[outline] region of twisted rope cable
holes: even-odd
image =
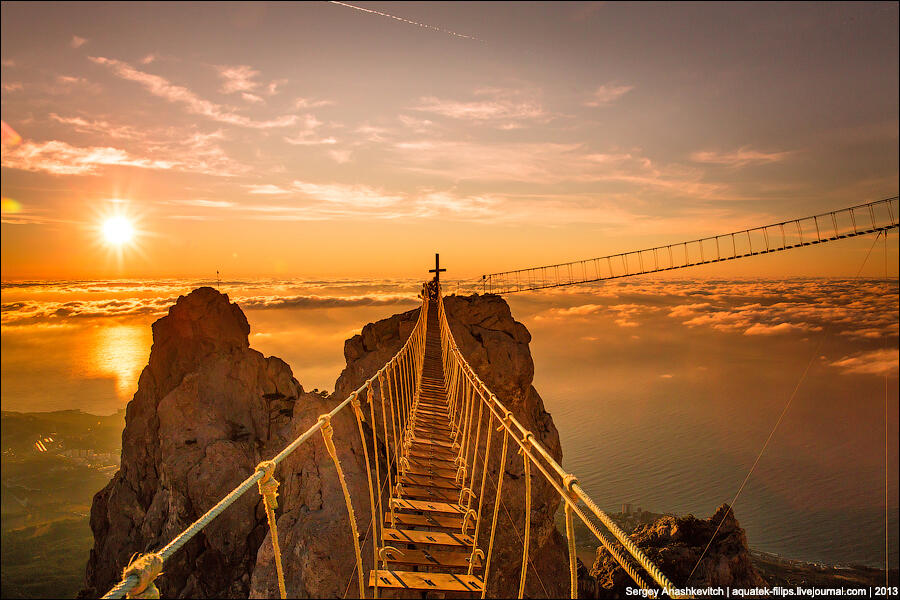
[[[137,584],[128,593],[128,598],[159,598],[159,591],[155,584],[155,579],[161,571],[163,560],[156,554],[152,553],[148,553],[140,556],[131,562],[123,571],[123,579],[127,579],[130,577],[137,577]]]
[[[468,575],[472,575],[475,562],[475,552],[478,548],[478,540],[481,527],[481,522],[484,497],[485,484],[487,479],[489,452],[490,454],[493,427],[492,422],[493,414],[488,415],[486,448],[482,467],[482,475],[481,488],[479,496],[477,515],[475,523],[475,530],[473,538],[473,551],[469,561],[468,570]]]
[[[476,463],[477,456],[480,440],[480,436],[483,413],[483,403],[479,403],[478,419],[477,423],[476,434],[473,447],[471,467],[471,477],[468,484],[470,488],[474,484]],[[471,507],[471,499],[468,500],[466,507],[468,511]],[[465,480],[462,485],[466,485]]]
[[[584,491],[578,483],[573,483],[572,489],[586,505],[601,521],[627,550],[632,556],[651,576],[663,589],[671,590],[676,588],[665,575],[644,553],[633,541],[628,535],[624,533],[612,519],[602,510],[596,504]]]
[[[565,503],[565,512],[566,534],[568,543],[571,596],[573,600],[578,598],[577,565],[577,561],[573,514],[572,509],[568,503]],[[572,485],[577,482],[575,476],[570,474],[563,481],[564,486],[569,492],[572,499],[577,501],[577,498],[572,490]]]
[[[355,393],[352,397],[351,404],[355,415],[361,442],[363,448],[366,470],[373,526],[375,530],[373,533],[373,564],[377,565],[378,558],[377,539],[377,522],[375,519],[375,503],[369,459],[369,455],[362,425],[362,412],[358,397]],[[373,598],[377,599],[378,587],[378,582],[376,577],[375,581]],[[369,390],[370,395],[369,399],[371,403],[371,386]]]
[[[503,430],[503,442],[501,456],[500,469],[498,475],[498,483],[496,487],[495,503],[488,549],[487,555],[485,561],[485,565],[483,577],[484,583],[481,598],[485,598],[494,542],[500,501],[505,469],[507,449],[508,449],[508,430],[501,426]]]
[[[335,466],[341,485],[346,505],[351,528],[357,567],[359,583],[360,598],[365,598],[364,578],[362,568],[362,563],[357,524],[348,487],[346,483],[344,473],[339,460],[333,441],[333,429],[330,422],[330,415],[326,415],[319,416],[319,421],[323,423],[321,430],[324,442]]]
[[[260,494],[262,497],[272,540],[274,559],[276,570],[276,575],[280,596],[282,600],[286,599],[286,592],[280,546],[278,537],[277,526],[274,510],[277,506],[277,490],[279,483],[274,477],[275,462],[269,461],[264,461],[257,466],[257,470],[263,472],[263,477],[257,482]]]
[[[373,455],[376,471],[376,480],[378,489],[377,502],[377,518],[373,514],[373,519],[377,519],[377,524],[374,524],[375,531],[373,534],[373,547],[376,555],[375,564],[377,570],[378,544],[379,536],[377,532],[380,525],[383,534],[383,517],[382,494],[377,439],[377,423],[375,415],[374,400],[374,390],[370,384],[368,391],[368,399],[370,410],[370,416],[372,423],[373,451]],[[378,590],[378,582],[376,577],[374,588],[374,598],[377,598]],[[383,419],[385,426],[385,447],[388,443],[386,435],[386,423]],[[384,417],[384,407],[382,398],[382,416]],[[386,480],[390,474],[386,473]]]
[[[525,515],[525,529],[523,547],[523,556],[521,574],[518,593],[519,600],[523,599],[527,572],[527,566],[529,558],[529,551],[531,520],[531,507],[532,497],[530,460],[524,452],[521,452],[523,458],[525,473],[526,492]]]
[[[384,443],[388,461],[388,466],[385,471],[384,478],[389,490],[391,487],[391,449],[388,445],[387,426],[387,413],[384,408],[384,378],[378,377],[378,394],[381,400],[381,423],[384,427]],[[397,435],[395,431],[394,436],[394,462],[396,462],[397,452]],[[393,504],[390,508],[391,514],[391,527],[393,527],[395,522]],[[378,502],[381,503],[381,479],[378,482]],[[391,405],[391,427],[393,430],[394,424],[393,415],[394,407]],[[381,509],[379,506],[378,512],[379,518],[381,515]],[[381,525],[383,530],[384,524]]]

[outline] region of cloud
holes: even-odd
[[[235,203],[227,201],[200,199],[189,199],[187,200],[168,201],[168,203],[211,208],[225,208],[234,207]]]
[[[767,153],[754,150],[747,147],[743,147],[735,151],[730,152],[700,151],[691,154],[691,160],[695,162],[702,163],[720,165],[728,167],[739,167],[754,164],[763,164],[783,161],[788,157],[792,155],[792,152],[775,152]]]
[[[564,182],[593,183],[605,183],[606,196],[615,191],[628,190],[632,197],[637,192],[657,192],[687,197],[693,200],[711,198],[720,199],[734,197],[731,186],[706,180],[701,169],[667,164],[658,164],[634,150],[626,152],[592,152],[584,144],[548,142],[488,143],[422,138],[397,142],[388,150],[396,156],[395,163],[401,169],[446,178],[456,181],[461,179],[479,181],[509,181],[517,183],[547,184]]]
[[[176,163],[165,161],[157,161],[134,156],[119,148],[94,146],[88,147],[77,147],[58,140],[39,143],[26,142],[8,151],[4,145],[3,160],[3,167],[36,172],[41,171],[56,175],[83,175],[96,173],[99,167],[108,166],[127,166],[152,169],[172,169]]]
[[[290,126],[297,122],[297,115],[286,115],[273,120],[257,121],[239,114],[220,105],[204,99],[185,87],[173,84],[163,77],[138,70],[127,63],[118,60],[101,57],[89,57],[94,63],[107,67],[120,78],[138,83],[152,94],[170,102],[184,105],[189,112],[207,117],[216,121],[242,127],[260,129],[280,128]]]
[[[298,97],[294,102],[294,107],[298,109],[321,107],[324,106],[332,105],[334,101],[328,100],[307,98],[303,97]]]
[[[384,207],[393,206],[403,201],[404,197],[400,195],[386,193],[381,190],[364,185],[328,184],[317,184],[296,180],[291,184],[294,190],[310,198],[335,205],[347,205],[355,207]]]
[[[49,117],[56,122],[72,127],[74,130],[85,133],[98,134],[108,136],[113,138],[130,139],[139,139],[145,136],[146,132],[130,126],[124,125],[116,125],[108,121],[102,120],[90,120],[79,117],[63,117],[55,113],[50,113]]]
[[[698,312],[711,306],[707,301],[703,303],[696,303],[680,305],[671,308],[668,316],[675,318],[693,316]]]
[[[846,374],[863,374],[883,376],[896,375],[898,371],[898,349],[882,349],[865,352],[852,356],[845,357],[829,364],[840,369]]]
[[[259,74],[260,72],[247,65],[239,65],[237,66],[220,66],[216,68],[220,77],[223,81],[222,92],[228,94],[239,92],[247,92],[255,90],[260,86],[259,82],[253,81]]]
[[[328,151],[327,155],[339,164],[344,164],[350,161],[352,157],[352,151],[345,149],[341,150],[333,149]]]
[[[355,296],[346,296],[342,297],[332,296],[303,295],[293,296],[264,296],[240,298],[236,300],[242,308],[247,309],[310,308],[314,309],[325,308],[335,308],[361,306],[374,306],[408,304],[418,304],[420,301],[415,294],[381,294],[377,295]]]
[[[481,99],[469,101],[448,100],[430,96],[420,98],[418,104],[410,109],[460,120],[491,124],[503,128],[521,126],[525,121],[546,120],[548,115],[536,99],[526,97],[524,93],[516,90],[493,88],[485,88],[474,92]]]
[[[2,303],[2,326],[64,323],[72,320],[112,318],[130,318],[146,316],[163,316],[175,302],[176,295],[198,284],[185,282],[182,286],[140,286],[133,288],[104,285],[86,288],[63,286],[53,286],[70,295],[83,295],[91,292],[144,294],[149,292],[159,294],[153,297],[128,297],[92,300],[88,299],[77,299],[58,301],[20,300]],[[380,292],[360,295],[330,296],[310,294],[302,295],[268,295],[236,296],[232,298],[243,310],[287,309],[316,309],[367,306],[416,305],[419,301],[415,293]],[[225,282],[229,284],[243,282]]]
[[[164,314],[168,306],[174,303],[174,298],[139,298],[92,300],[71,300],[63,302],[33,301],[19,301],[2,304],[2,317],[0,321],[5,326],[41,323],[61,323],[71,319],[122,317],[129,317]]]
[[[817,331],[821,330],[821,327],[811,326],[804,324],[795,324],[783,322],[772,325],[768,325],[757,323],[748,328],[744,331],[744,335],[753,336],[751,335],[763,336],[806,331],[810,330]]]
[[[229,177],[247,171],[246,167],[231,160],[217,144],[222,135],[218,133],[205,134],[199,133],[186,136],[182,132],[177,140],[164,141],[140,140],[142,146],[147,146],[139,153],[112,146],[75,146],[59,140],[40,142],[28,141],[14,147],[3,144],[2,158],[4,167],[35,172],[44,172],[56,175],[95,175],[104,167],[124,166],[137,168],[201,173],[206,175]],[[126,138],[138,136],[137,130],[126,127],[112,127],[107,131],[111,135]],[[76,119],[69,120],[77,128],[89,131],[102,129],[101,123]],[[163,158],[177,156],[178,160]]]
[[[277,195],[290,194],[291,191],[272,184],[252,184],[244,186],[250,194],[261,195]]]
[[[598,87],[592,94],[589,100],[585,101],[584,105],[591,107],[599,107],[609,105],[629,92],[634,89],[634,86],[628,85],[623,85],[605,84]]]
[[[89,41],[85,38],[80,37],[74,34],[70,42],[70,46],[75,49],[79,48]]]
[[[322,138],[316,137],[310,132],[306,132],[294,137],[285,137],[284,141],[292,145],[306,146],[325,145],[333,145],[337,143],[337,140],[333,137],[328,137]]]

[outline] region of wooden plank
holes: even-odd
[[[402,498],[398,499],[392,498],[391,501],[394,502],[395,510],[406,510],[427,513],[440,513],[462,515],[466,511],[456,503],[451,504],[449,503],[435,502],[423,500],[415,500]]]
[[[447,461],[452,463],[458,456],[456,453],[449,452],[434,446],[414,445],[409,449],[409,455],[427,459],[434,459]]]
[[[382,529],[382,538],[384,542],[390,545],[396,543],[430,545],[471,547],[474,543],[473,538],[469,535],[459,533],[387,528]]]
[[[433,469],[450,470],[454,472],[454,478],[457,466],[454,462],[448,459],[428,458],[419,457],[410,455],[406,457],[411,467],[418,466],[427,469]]]
[[[424,444],[414,444],[409,447],[409,454],[423,458],[433,458],[439,460],[445,460],[452,463],[460,455],[456,453],[438,446],[432,446]]]
[[[418,590],[481,593],[484,584],[481,579],[473,575],[462,574],[456,575],[444,573],[423,573],[404,571],[384,570],[370,571],[369,583],[370,587],[374,585],[377,577],[379,588],[407,589]]]
[[[386,550],[385,555],[389,563],[404,565],[420,565],[447,568],[468,568],[470,552],[453,552],[433,550],[411,549],[405,548],[396,552],[392,550]],[[475,568],[481,568],[481,560],[476,554],[475,561]]]
[[[439,448],[445,448],[452,449],[452,443],[443,441],[439,439],[427,437],[414,437],[412,441],[413,444],[423,444],[428,445],[435,446]]]
[[[452,430],[447,423],[434,420],[422,418],[417,418],[415,421],[414,430],[423,429],[439,435],[444,438],[448,438],[452,437]]]
[[[439,417],[434,417],[420,414],[416,416],[414,422],[418,425],[423,424],[433,428],[443,430],[449,432],[451,431],[451,426],[449,418]]]
[[[434,477],[439,477],[448,478],[454,481],[457,471],[452,468],[448,469],[416,464],[411,464],[406,473]]]
[[[397,512],[393,515],[395,519],[394,526],[402,526],[403,528],[414,527],[426,527],[452,529],[454,532],[460,532],[462,527],[462,517],[428,513],[426,514],[413,514]],[[391,523],[391,512],[385,512],[385,527],[392,527]],[[467,525],[467,529],[471,529],[475,525],[471,519]]]
[[[453,437],[450,429],[438,426],[432,423],[422,422],[417,422],[413,430],[416,433],[431,434],[424,437],[433,437],[445,439],[449,439]]]
[[[461,487],[453,478],[439,478],[408,473],[401,476],[400,480],[404,487],[409,486],[450,489],[456,490],[457,494]]]
[[[408,486],[403,485],[403,496],[407,498],[435,500],[440,501],[458,501],[459,497],[459,492],[455,490],[448,490],[440,488],[435,488]]]

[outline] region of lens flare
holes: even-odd
[[[18,213],[22,211],[22,204],[15,200],[15,199],[3,197],[0,203],[0,208],[2,208],[2,213],[6,214],[11,213]]]
[[[22,140],[21,136],[10,126],[4,121],[0,121],[0,145],[5,146],[14,146],[19,144]]]
[[[102,229],[103,236],[106,242],[112,245],[120,246],[132,240],[134,236],[134,228],[130,220],[122,216],[114,216],[106,219],[103,224]]]

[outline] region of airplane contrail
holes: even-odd
[[[361,7],[346,3],[334,0],[330,0],[330,3],[365,12],[393,19],[401,22],[444,33],[456,37],[468,39],[484,43],[484,40],[471,36],[463,34],[426,24],[421,23],[386,13]]]

